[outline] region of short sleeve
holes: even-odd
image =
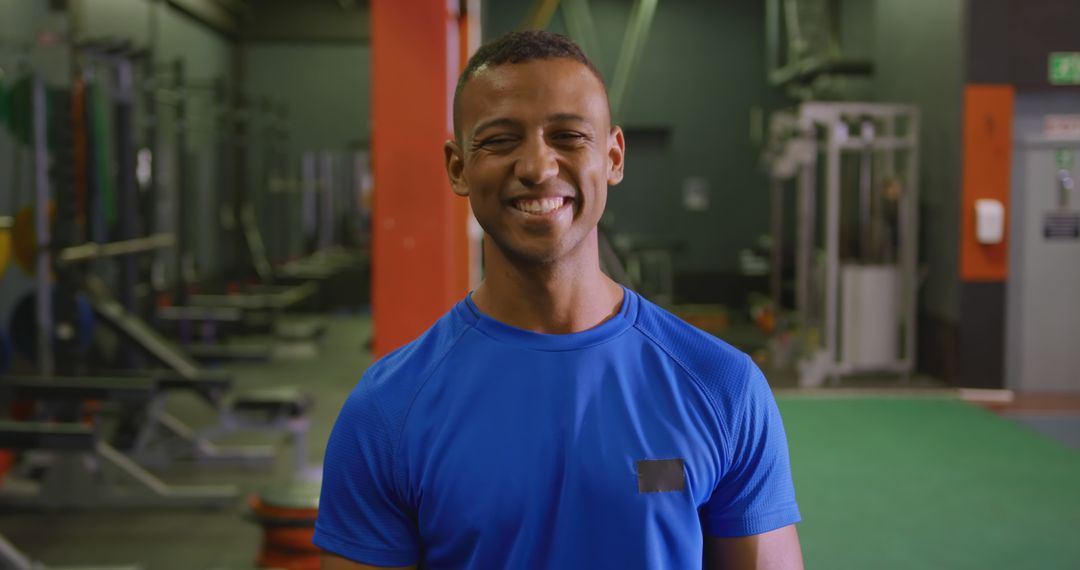
[[[747,357],[748,377],[744,396],[730,424],[730,463],[709,501],[701,509],[701,519],[706,535],[717,537],[734,537],[760,534],[799,522],[800,514],[795,500],[786,435],[780,415],[768,383],[756,365]]]
[[[400,499],[393,462],[394,448],[390,430],[367,379],[362,379],[343,407],[331,433],[325,454],[320,502],[313,543],[327,551],[355,561],[378,566],[405,566],[418,563],[420,551],[415,519]]]

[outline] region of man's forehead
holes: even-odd
[[[543,82],[559,79],[573,81],[583,87],[595,87],[601,92],[605,91],[602,82],[588,66],[571,58],[547,58],[518,63],[484,64],[476,68],[463,88],[467,90],[470,85],[485,85],[491,87],[505,87],[520,83]]]
[[[531,61],[523,63],[491,65],[478,68],[462,90],[462,100],[466,123],[476,121],[479,117],[499,111],[506,111],[505,107],[516,107],[515,111],[524,112],[533,110],[544,116],[562,114],[571,114],[587,117],[598,113],[607,119],[607,97],[603,84],[588,67],[573,59],[559,58]]]

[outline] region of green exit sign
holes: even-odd
[[[1080,85],[1080,52],[1055,52],[1050,54],[1049,59],[1049,82],[1054,85]]]

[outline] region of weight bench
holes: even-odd
[[[150,420],[137,437],[132,457],[147,465],[164,466],[177,459],[192,459],[203,462],[247,465],[271,463],[277,455],[271,446],[217,446],[212,439],[241,429],[285,433],[291,438],[298,453],[307,449],[308,413],[312,405],[311,398],[293,387],[233,393],[231,377],[206,371],[173,343],[111,298],[99,287],[93,287],[91,298],[95,313],[108,325],[168,370],[152,373],[163,389],[150,405]],[[190,389],[201,395],[206,402],[217,410],[218,424],[199,430],[191,427],[166,411],[169,390]],[[264,406],[275,398],[279,400],[278,404],[294,411],[294,415],[250,414],[252,401],[262,402]],[[296,472],[306,473],[306,456],[297,455]]]
[[[277,455],[274,447],[266,445],[242,445],[218,446],[213,440],[225,435],[241,431],[257,431],[283,433],[288,435],[293,445],[296,471],[300,474],[306,470],[307,436],[310,426],[309,413],[314,403],[312,397],[293,388],[273,388],[233,391],[231,378],[224,375],[210,375],[191,380],[174,372],[162,371],[152,375],[162,389],[149,405],[148,420],[136,437],[131,453],[140,463],[164,467],[178,460],[192,460],[208,464],[257,466],[272,463]],[[182,390],[193,392],[216,410],[216,423],[199,429],[190,426],[166,410],[168,393]]]
[[[161,321],[169,324],[183,342],[184,350],[193,357],[202,361],[267,361],[273,358],[277,347],[275,343],[241,344],[225,344],[222,339],[234,333],[274,333],[277,338],[284,340],[309,340],[318,335],[302,336],[298,337],[280,323],[275,324],[275,317],[270,313],[247,311],[237,307],[188,305],[162,307],[157,310],[156,317]]]
[[[230,392],[231,380],[223,376],[192,380],[166,371],[155,377],[160,384],[170,390],[192,390],[217,411],[217,423],[201,429],[191,427],[165,410],[166,398],[162,396],[151,402],[149,415],[151,419],[138,434],[131,453],[143,464],[165,466],[179,459],[189,459],[210,464],[228,464],[259,465],[271,462],[277,457],[274,447],[256,445],[223,447],[214,443],[215,439],[228,434],[246,430],[281,432],[288,434],[293,445],[295,470],[299,474],[305,474],[308,448],[307,436],[310,425],[309,413],[314,403],[311,397],[293,388],[270,388]]]
[[[0,402],[7,398],[13,400],[23,399],[63,403],[82,402],[88,400],[104,400],[117,403],[142,404],[149,402],[155,391],[161,386],[157,380],[145,377],[53,377],[35,376],[5,376],[0,379]]]
[[[276,313],[310,297],[314,291],[314,284],[305,284],[282,293],[263,292],[261,288],[252,293],[229,295],[193,295],[191,305],[162,307],[157,310],[157,318],[170,323],[211,323],[216,328],[228,331],[270,333],[281,340],[312,340],[322,336],[326,328],[325,322],[319,319],[291,322],[282,322],[275,320]]]
[[[338,251],[325,251],[294,260],[277,267],[274,273],[275,282],[281,284],[298,284],[310,282],[318,285],[318,292],[308,305],[323,311],[332,311],[344,308],[355,309],[367,305],[370,297],[369,291],[370,281],[367,256],[361,253]]]
[[[313,282],[289,286],[259,286],[249,293],[225,294],[197,294],[189,296],[191,305],[198,307],[227,308],[234,308],[250,311],[283,311],[305,301],[317,292],[317,287]]]
[[[10,421],[0,421],[0,447],[34,452],[35,458],[29,462],[44,469],[40,480],[11,481],[17,470],[9,474],[0,497],[0,503],[10,507],[57,509],[166,507],[220,508],[234,504],[239,494],[235,486],[175,486],[165,483],[101,440],[93,427],[84,424]]]
[[[261,324],[269,328],[278,340],[294,342],[314,341],[325,335],[326,323],[321,319],[311,319],[300,321],[283,322],[279,317],[283,312],[300,305],[315,296],[319,289],[316,282],[304,282],[287,286],[263,285],[255,287],[249,292],[219,295],[197,294],[190,297],[191,306],[183,308],[180,312],[189,311],[193,315],[200,314],[204,311],[218,311],[214,313],[204,313],[233,316],[223,311],[235,310],[241,312],[245,321],[254,324]]]
[[[251,390],[229,395],[221,402],[217,425],[192,433],[201,444],[200,451],[202,461],[231,460],[228,456],[210,443],[216,438],[229,433],[248,430],[272,430],[289,434],[293,446],[294,472],[302,480],[310,475],[307,467],[309,419],[314,402],[310,395],[305,394],[292,387]]]

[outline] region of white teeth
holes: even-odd
[[[544,215],[552,212],[563,206],[565,199],[561,197],[549,198],[525,200],[518,200],[515,204],[516,208],[527,213],[537,215]]]

